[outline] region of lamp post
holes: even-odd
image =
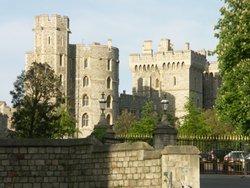
[[[114,132],[108,122],[106,118],[105,117],[105,113],[104,113],[107,101],[106,102],[104,91],[101,95],[101,99],[99,101],[100,108],[101,110],[101,114],[100,119],[98,123],[95,127],[94,130],[94,134],[96,138],[105,143],[109,143],[110,140],[114,139]]]
[[[105,112],[105,108],[107,101],[105,98],[105,95],[103,91],[101,95],[102,96],[100,100],[99,99],[99,103],[101,111],[100,121],[98,122],[98,126],[106,127],[108,124],[107,119],[106,121],[104,110]]]
[[[164,95],[164,99],[161,100],[161,104],[163,111],[163,113],[162,117],[161,122],[167,125],[169,125],[168,119],[167,116],[167,112],[169,104],[169,102],[166,98],[166,95]]]
[[[161,100],[162,110],[163,108],[163,113],[161,121],[156,127],[156,128],[153,133],[153,144],[156,149],[163,149],[165,146],[170,145],[176,145],[177,135],[177,131],[174,126],[171,126],[168,120],[167,116],[167,112],[169,104],[169,102],[166,97],[166,95],[163,96],[165,97]]]

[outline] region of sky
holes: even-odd
[[[34,17],[38,15],[45,14],[51,15],[54,14],[68,16],[70,20],[70,44],[78,44],[82,43],[87,45],[97,41],[103,44],[107,44],[107,40],[111,38],[115,47],[119,48],[120,62],[120,73],[119,93],[126,89],[126,93],[131,94],[132,90],[132,77],[129,68],[129,54],[134,53],[141,53],[144,40],[152,40],[155,53],[162,38],[168,38],[174,46],[175,51],[184,49],[185,42],[189,42],[191,50],[199,50],[203,49],[210,50],[214,50],[218,42],[214,35],[214,27],[220,18],[220,14],[219,10],[224,3],[220,0],[75,0],[71,1],[67,0],[0,0],[0,66],[0,101],[5,101],[10,107],[12,97],[9,93],[14,88],[13,84],[24,69],[25,61],[25,52],[33,50],[34,34],[32,30],[34,23]],[[216,57],[209,57],[209,60],[216,60]]]

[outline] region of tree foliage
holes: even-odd
[[[135,117],[132,113],[125,111],[124,110],[117,120],[114,126],[114,130],[116,134],[126,134],[130,131],[129,130],[135,122],[136,121]]]
[[[183,123],[181,123],[181,125],[178,130],[179,132],[179,134],[186,135],[211,135],[212,132],[211,129],[208,124],[206,124],[202,116],[202,112],[201,109],[197,108],[194,104],[192,100],[192,99],[189,98],[186,103],[184,107],[187,113],[183,118]]]
[[[49,138],[61,137],[65,134],[71,134],[73,129],[65,127],[69,126],[72,127],[72,120],[69,116],[65,110],[57,111],[62,104],[63,103],[61,89],[60,91],[61,86],[60,79],[55,75],[53,71],[48,64],[43,64],[34,62],[30,68],[19,76],[14,84],[14,90],[10,92],[13,98],[12,100],[13,106],[16,110],[13,115],[13,124],[16,130],[17,136],[29,138],[34,138],[38,137]]]
[[[129,133],[134,134],[152,134],[157,124],[159,119],[154,109],[154,104],[152,101],[148,101],[144,106],[142,112],[142,118],[138,121],[134,123],[129,131]]]
[[[237,133],[234,128],[230,123],[224,121],[220,121],[217,117],[216,115],[216,111],[213,109],[207,109],[209,110],[202,111],[201,115],[203,120],[209,127],[211,131],[211,135],[213,136],[226,135],[238,134]]]
[[[250,74],[250,34],[250,0],[225,0],[225,7],[221,7],[221,15],[222,17],[217,24],[215,28],[218,32],[214,35],[219,39],[219,43],[216,48],[216,53],[218,54],[219,66],[220,72],[222,76],[222,85],[219,91],[219,95],[216,104],[216,108],[221,119],[230,121],[241,133],[250,135],[250,109],[249,98],[250,84],[249,80]]]
[[[219,91],[219,97],[216,102],[216,107],[219,113],[220,118],[225,121],[227,120],[237,128],[238,132],[242,134],[249,135],[250,133],[250,61],[245,61],[235,66],[230,73],[225,73],[223,79],[223,84]]]
[[[79,131],[76,127],[75,128],[76,122],[75,118],[72,117],[68,110],[66,105],[65,104],[61,104],[54,115],[58,117],[58,119],[55,123],[53,127],[53,131],[52,138],[62,138],[66,136],[67,137],[72,137],[75,133]]]

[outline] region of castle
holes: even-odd
[[[129,66],[131,70],[133,79],[132,96],[124,93],[119,96],[119,52],[118,48],[112,46],[112,39],[108,40],[107,45],[102,45],[95,42],[88,46],[81,44],[69,44],[69,36],[70,32],[69,23],[69,18],[66,16],[54,15],[50,16],[46,15],[35,16],[34,30],[34,50],[26,53],[25,67],[26,71],[30,65],[34,62],[48,63],[54,70],[56,74],[60,77],[64,94],[67,96],[67,102],[71,109],[71,113],[74,114],[77,121],[77,127],[80,131],[76,137],[80,138],[88,136],[92,132],[95,125],[99,123],[101,111],[98,103],[103,91],[107,102],[105,112],[106,118],[110,124],[114,124],[116,120],[122,111],[126,110],[135,114],[139,117],[145,98],[153,99],[156,105],[156,110],[160,111],[160,101],[165,94],[170,103],[170,112],[177,117],[181,117],[185,114],[184,105],[188,97],[192,96],[198,107],[203,108],[212,108],[217,94],[217,90],[221,82],[218,72],[218,63],[209,63],[206,58],[206,50],[196,52],[190,49],[189,43],[185,44],[184,50],[173,50],[169,39],[162,39],[157,52],[153,54],[152,41],[144,41],[142,54],[131,54],[129,58]]]
[[[69,44],[69,36],[70,32],[69,23],[69,18],[65,16],[54,15],[50,16],[46,15],[35,16],[34,33],[35,37],[34,46],[34,51],[26,53],[26,69],[34,62],[48,63],[54,70],[56,74],[60,77],[64,93],[67,97],[68,103],[77,121],[77,126],[81,133],[76,137],[85,137],[91,133],[94,127],[99,122],[100,114],[99,100],[101,97],[101,93],[104,92],[107,102],[107,107],[105,111],[105,115],[111,125],[117,117],[118,107],[119,63],[119,52],[118,48],[112,47],[112,41],[108,40],[108,45],[102,45],[98,43],[94,43],[88,46],[81,44]]]
[[[7,106],[6,102],[2,101],[0,101],[0,138],[3,137],[9,136],[8,135],[14,128],[12,127],[11,118],[14,111],[14,109],[9,107],[10,106]]]
[[[191,97],[198,108],[211,108],[215,101],[217,94],[217,90],[221,82],[218,72],[218,62],[208,63],[205,50],[198,51],[196,52],[190,49],[190,43],[185,43],[183,50],[175,50],[173,49],[169,39],[161,39],[157,53],[153,53],[152,44],[151,40],[144,41],[142,52],[141,54],[131,54],[129,58],[129,64],[132,75],[133,84],[132,89],[133,95],[144,96],[155,101],[156,107],[160,107],[160,101],[165,94],[169,102],[169,107],[170,113],[176,117],[182,117],[185,113],[184,105],[187,101],[187,97]]]

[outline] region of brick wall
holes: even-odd
[[[25,188],[33,187],[37,188],[44,187],[73,187],[96,188],[117,187],[136,188],[140,187],[147,188],[167,187],[171,183],[176,187],[181,187],[181,183],[185,182],[193,187],[199,187],[199,168],[198,149],[191,146],[168,146],[161,150],[156,150],[144,142],[115,144],[111,145],[102,145],[92,138],[73,140],[28,140],[24,139],[16,140],[10,140],[4,139],[0,140],[0,188],[16,187]]]

